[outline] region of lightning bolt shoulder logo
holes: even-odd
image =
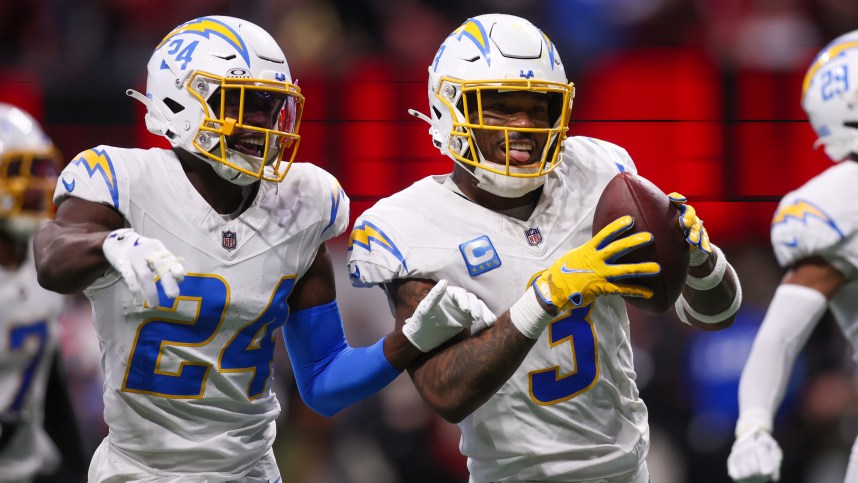
[[[85,169],[89,177],[92,179],[97,172],[105,183],[112,200],[114,208],[119,209],[118,184],[114,167],[110,158],[106,151],[102,150],[90,149],[82,153],[70,163]],[[68,189],[68,185],[63,181],[64,185],[70,192],[74,187],[74,181],[72,184],[72,189]]]
[[[156,51],[163,46],[171,39],[181,34],[186,34],[199,35],[208,39],[213,35],[221,38],[232,46],[244,60],[247,66],[250,67],[249,53],[248,49],[244,41],[238,33],[226,24],[218,20],[207,17],[202,17],[190,21],[179,26],[167,35],[156,47]]]
[[[785,224],[791,220],[796,220],[801,223],[806,225],[811,218],[818,219],[833,230],[841,239],[845,236],[833,219],[819,207],[808,201],[800,199],[796,199],[790,203],[780,206],[772,219],[771,228],[773,229],[780,224]]]
[[[390,238],[379,228],[370,222],[364,221],[354,227],[351,233],[347,250],[351,252],[354,247],[360,247],[371,253],[373,245],[379,247],[392,254],[402,265],[406,271],[408,270],[406,262],[403,255]]]
[[[341,199],[346,195],[338,181],[335,178],[332,182],[331,190],[330,194],[331,202],[330,218],[328,223],[322,231],[326,231],[335,223],[339,208]]]

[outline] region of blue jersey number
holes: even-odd
[[[276,330],[283,326],[289,314],[287,299],[294,285],[294,278],[288,278],[280,281],[265,311],[254,321],[242,328],[225,347],[222,352],[220,366],[222,372],[235,372],[252,371],[253,377],[248,385],[247,394],[249,398],[253,399],[263,394],[266,383],[271,373]]]
[[[38,345],[35,353],[27,364],[22,374],[20,383],[11,404],[5,411],[16,416],[21,410],[33,381],[35,375],[40,362],[44,356],[48,338],[48,330],[47,321],[42,320],[34,323],[14,326],[9,333],[9,346],[12,351],[19,350],[24,347],[28,339],[36,339]]]
[[[590,388],[598,377],[598,353],[595,330],[589,318],[592,305],[573,310],[565,317],[552,321],[548,329],[550,346],[556,350],[570,350],[572,359],[575,363],[575,371],[563,374],[559,365],[534,371],[529,374],[532,400],[541,405],[550,405],[567,400]]]
[[[229,305],[229,288],[224,279],[213,275],[188,274],[180,286],[182,295],[174,300],[171,306],[159,283],[159,304],[167,315],[144,321],[140,326],[129,357],[123,390],[174,398],[202,398],[212,363],[183,361],[177,370],[171,372],[160,367],[161,358],[167,349],[181,357],[183,347],[200,347],[214,342]],[[286,301],[294,285],[295,277],[282,278],[271,297],[268,307],[258,318],[238,331],[226,344],[221,353],[218,372],[252,372],[253,376],[247,390],[247,398],[252,399],[262,394],[270,376],[274,347],[274,333],[287,321],[289,310]],[[168,315],[177,311],[179,300],[190,300],[197,304],[196,315],[190,319]]]

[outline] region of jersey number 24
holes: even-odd
[[[147,394],[170,398],[202,399],[208,377],[213,365],[209,362],[184,360],[176,371],[172,372],[160,368],[161,359],[168,347],[172,347],[175,353],[182,354],[182,347],[201,347],[211,343],[219,336],[224,336],[219,331],[229,304],[229,288],[225,280],[215,275],[188,274],[181,285],[181,296],[174,300],[171,308],[165,309],[165,315],[142,321],[129,357],[123,391]],[[283,277],[272,294],[267,307],[256,319],[239,329],[226,343],[220,353],[216,371],[221,373],[250,372],[252,376],[246,390],[247,397],[251,400],[263,395],[272,370],[275,332],[285,323],[289,313],[287,299],[295,283],[295,277]],[[189,320],[182,320],[179,316],[170,317],[181,299],[197,302],[196,316]],[[159,284],[159,297],[161,308],[170,305]]]

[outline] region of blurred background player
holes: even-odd
[[[646,291],[614,281],[657,273],[655,264],[612,264],[618,255],[652,241],[648,232],[613,241],[634,222],[628,217],[618,219],[591,239],[593,209],[605,185],[620,171],[637,171],[626,151],[610,143],[586,137],[566,138],[574,90],[553,43],[530,22],[515,16],[492,14],[472,17],[446,38],[429,67],[429,116],[413,113],[429,123],[434,146],[455,161],[452,175],[428,177],[372,207],[357,219],[351,235],[349,272],[354,286],[381,285],[390,296],[399,325],[410,315],[434,280],[446,279],[480,296],[499,317],[495,325],[470,337],[465,333],[410,366],[408,371],[426,403],[447,420],[459,424],[472,482],[507,481],[577,481],[648,482],[646,461],[649,439],[646,407],[638,396],[632,360],[629,319],[622,298],[602,295],[648,295]],[[688,281],[676,306],[682,321],[712,329],[730,326],[742,300],[737,277],[718,248],[710,244],[701,220],[680,194],[670,198],[683,212],[681,220],[692,254]]]
[[[37,121],[29,114],[10,104],[0,103],[0,481],[24,482],[33,480],[38,475],[49,475],[57,470],[64,456],[71,460],[80,453],[74,416],[65,393],[63,378],[59,373],[56,359],[59,334],[58,319],[63,309],[63,297],[39,286],[33,258],[32,237],[41,223],[49,219],[53,211],[51,200],[60,164],[60,155]],[[47,404],[59,419],[64,443],[71,442],[71,452],[60,452],[45,427],[46,393],[50,393]],[[69,445],[61,444],[64,451]]]
[[[783,453],[772,435],[775,415],[787,388],[793,364],[822,316],[829,309],[855,352],[858,334],[858,238],[858,208],[853,194],[858,183],[858,30],[839,37],[822,49],[807,71],[802,88],[802,105],[817,136],[816,146],[822,146],[826,154],[836,164],[782,198],[771,224],[771,243],[779,264],[788,270],[772,299],[742,374],[739,389],[740,412],[735,431],[736,439],[728,460],[728,471],[733,480],[745,482],[779,480]],[[858,441],[852,448],[845,481],[858,482]]]
[[[494,318],[473,296],[439,282],[410,322],[367,348],[348,347],[335,299],[333,272],[325,241],[341,233],[348,224],[349,200],[334,177],[312,164],[292,162],[300,139],[297,135],[304,99],[292,78],[284,54],[271,36],[257,25],[234,17],[214,16],[194,19],[173,29],[156,48],[149,62],[146,95],[129,90],[128,94],[146,105],[148,130],[167,138],[174,148],[143,150],[101,146],[82,152],[63,170],[53,198],[58,207],[56,222],[45,223],[35,239],[36,264],[41,285],[64,294],[83,290],[93,304],[94,322],[101,343],[105,412],[109,432],[92,459],[88,480],[279,481],[280,473],[271,449],[280,407],[270,385],[275,334],[282,327],[300,392],[308,406],[327,416],[387,385],[412,360],[470,325],[472,310],[487,324]]]

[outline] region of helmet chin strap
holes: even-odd
[[[822,146],[827,156],[834,162],[839,162],[845,160],[853,153],[858,153],[858,137],[846,135],[830,135],[819,137],[814,143],[813,148],[817,149]]]
[[[148,130],[154,134],[167,137],[174,146],[178,145],[168,133],[178,133],[177,129],[148,97],[133,89],[127,89],[126,94],[144,104],[147,108],[146,125]],[[195,156],[209,164],[220,177],[234,184],[241,186],[248,186],[260,178],[249,175],[218,161],[213,160],[199,153],[191,151]],[[228,149],[228,156],[231,162],[252,171],[253,165],[260,159]]]
[[[201,155],[196,155],[201,159],[202,159],[208,163],[220,177],[238,186],[246,186],[251,184],[259,179],[242,172],[223,163],[213,160]]]
[[[476,167],[472,170],[458,160],[453,159],[472,176],[476,179],[478,188],[497,196],[507,198],[519,198],[534,190],[539,188],[545,184],[545,176],[529,177],[514,177],[492,172],[486,169]],[[476,149],[480,164],[488,164],[478,147]],[[520,168],[510,167],[510,171],[517,171],[523,173],[527,173],[527,168]]]
[[[217,163],[218,167],[215,171],[222,177],[228,181],[239,186],[247,186],[259,180],[259,179],[241,172],[221,163]]]
[[[224,163],[208,157],[198,152],[192,152],[195,156],[209,164],[219,176],[233,184],[240,186],[247,186],[261,179],[256,176],[250,175]],[[255,172],[259,170],[260,164],[265,162],[264,159],[237,151],[227,147],[225,150],[227,158],[229,162],[246,170]],[[273,150],[269,150],[270,155],[276,155],[277,151]],[[215,142],[215,146],[210,149],[215,149],[219,145]]]

